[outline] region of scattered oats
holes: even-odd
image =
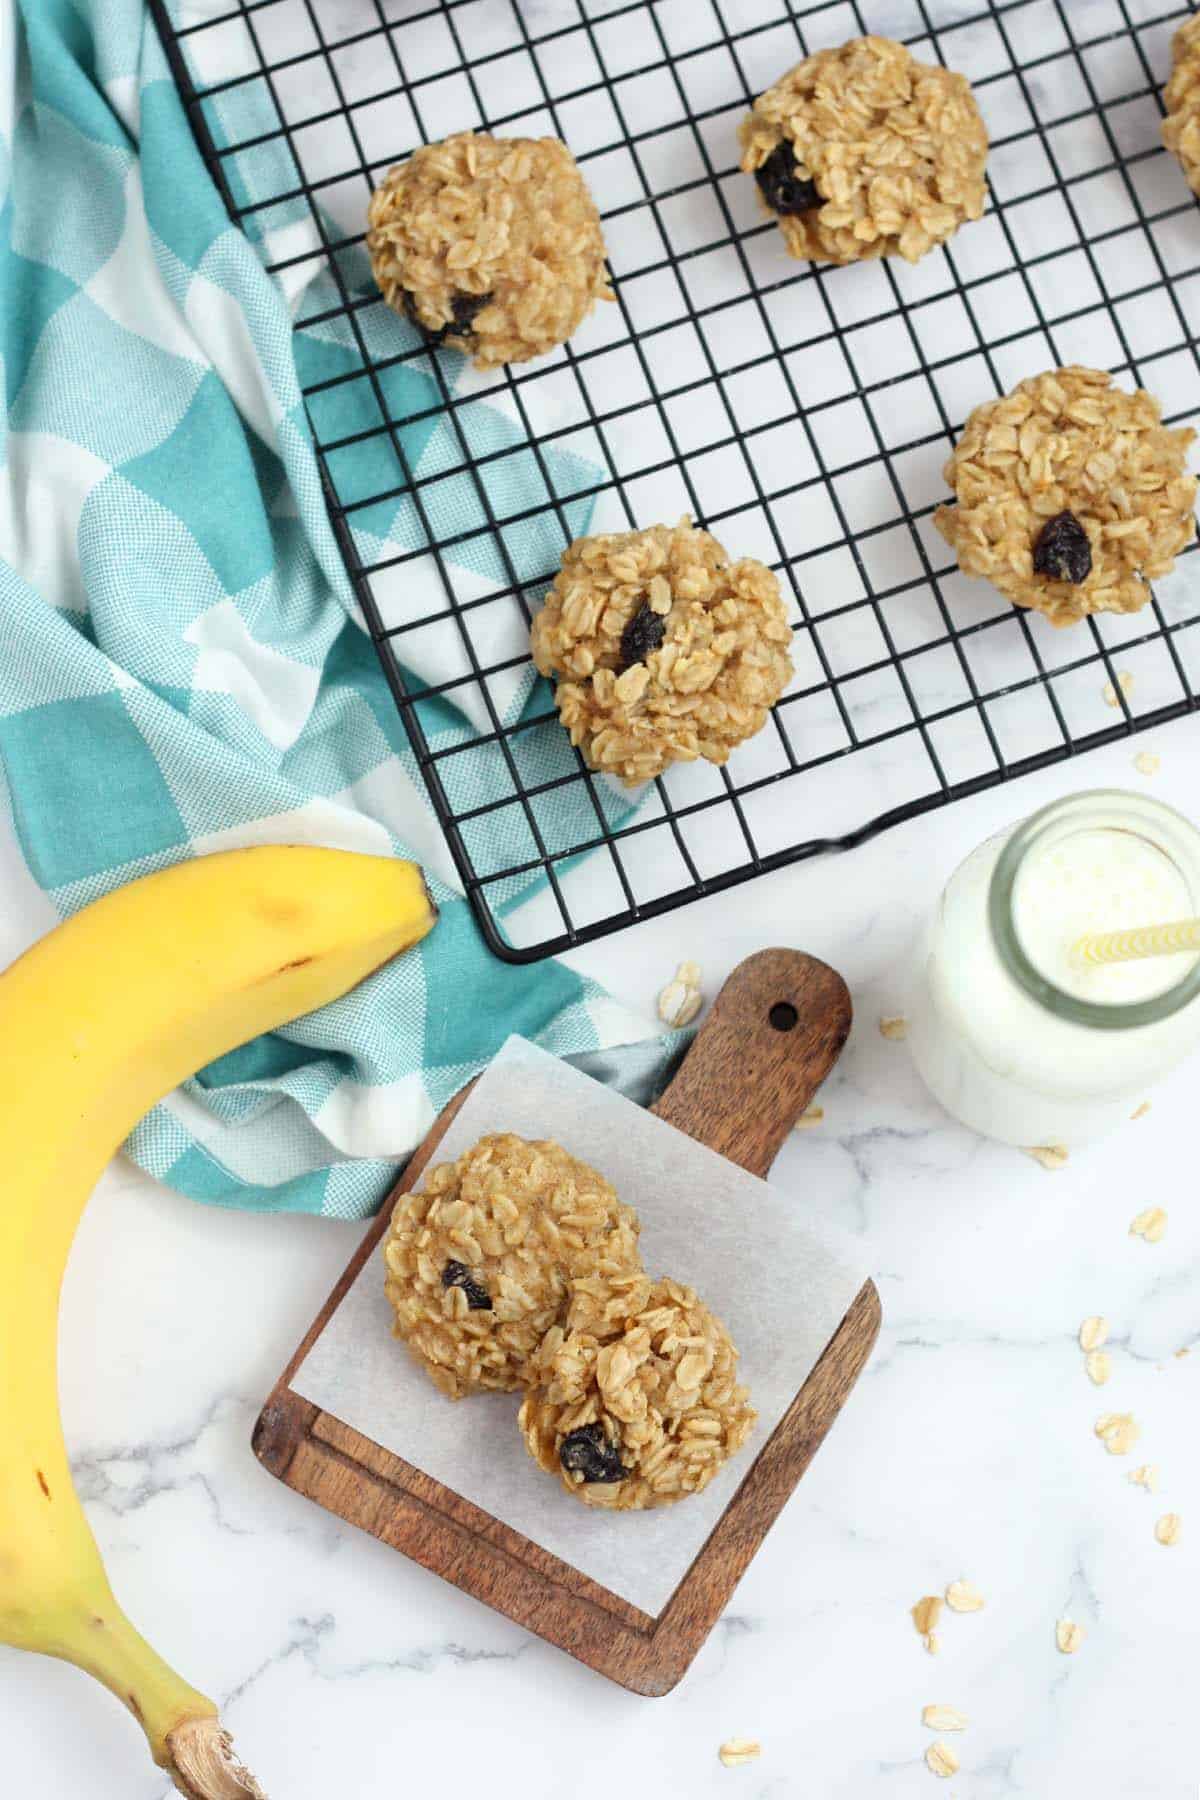
[[[805,1130],[813,1128],[824,1122],[825,1115],[823,1107],[814,1104],[797,1120],[794,1129],[799,1130]]]
[[[1131,1116],[1131,1120],[1135,1121],[1145,1116],[1150,1112],[1152,1103],[1148,1100],[1141,1103]]]
[[[1108,1453],[1112,1455],[1126,1455],[1140,1437],[1140,1430],[1131,1413],[1106,1413],[1097,1419],[1094,1428],[1095,1435],[1102,1440]]]
[[[886,1039],[894,1041],[901,1041],[907,1038],[908,1032],[908,1020],[902,1015],[884,1015],[879,1018],[879,1032]]]
[[[1142,1465],[1129,1472],[1128,1480],[1150,1492],[1157,1491],[1158,1481],[1158,1469],[1156,1465]]]
[[[948,1585],[945,1594],[946,1602],[953,1611],[961,1613],[975,1612],[982,1609],[985,1604],[983,1595],[975,1585],[967,1581],[957,1580]]]
[[[754,1740],[743,1738],[734,1738],[721,1745],[718,1753],[721,1763],[727,1767],[741,1766],[757,1759],[761,1754],[761,1744]]]
[[[1056,1642],[1058,1650],[1064,1654],[1074,1654],[1081,1646],[1084,1636],[1083,1628],[1075,1622],[1066,1618],[1058,1620],[1056,1627]]]
[[[1159,772],[1161,765],[1161,757],[1156,753],[1142,750],[1133,760],[1135,769],[1144,776],[1151,777]]]
[[[931,1704],[924,1707],[922,1713],[922,1723],[930,1729],[939,1732],[965,1730],[968,1724],[968,1717],[957,1709],[947,1705]]]
[[[943,1603],[942,1598],[936,1595],[925,1595],[911,1608],[911,1615],[917,1631],[923,1636],[928,1636],[933,1633],[939,1621]]]
[[[1129,1229],[1129,1234],[1138,1236],[1148,1243],[1157,1244],[1165,1236],[1168,1220],[1167,1212],[1162,1207],[1150,1207],[1139,1213],[1131,1223]]]
[[[1109,1325],[1107,1319],[1099,1315],[1093,1315],[1084,1319],[1079,1328],[1078,1339],[1081,1349],[1088,1352],[1098,1349],[1106,1342],[1109,1334]]]
[[[924,1642],[924,1647],[929,1654],[934,1655],[940,1653],[940,1636],[935,1632],[931,1631],[925,1635]]]
[[[1048,1171],[1056,1171],[1065,1166],[1069,1158],[1069,1153],[1066,1147],[1060,1144],[1026,1147],[1024,1153],[1039,1163],[1042,1168]]]
[[[1108,1352],[1101,1350],[1089,1352],[1085,1359],[1086,1372],[1093,1384],[1099,1386],[1106,1384],[1110,1378],[1112,1370],[1111,1358]]]
[[[674,1029],[681,1029],[693,1021],[701,1009],[703,1001],[699,986],[700,973],[699,966],[693,962],[684,962],[678,966],[674,979],[661,990],[656,1004],[660,1019]]]
[[[948,1745],[939,1740],[928,1747],[925,1753],[925,1761],[930,1771],[940,1778],[949,1778],[957,1772],[960,1766],[957,1756]]]
[[[1127,695],[1132,691],[1134,684],[1134,677],[1130,671],[1125,670],[1117,672],[1117,686],[1110,682],[1106,683],[1103,690],[1103,697],[1106,705],[1114,708],[1118,707],[1118,687],[1122,694]]]
[[[1190,1353],[1190,1346],[1183,1346],[1175,1351],[1174,1356],[1176,1360],[1186,1358]]]
[[[1166,1546],[1174,1545],[1179,1539],[1182,1525],[1181,1516],[1177,1513],[1170,1512],[1164,1515],[1156,1522],[1154,1533],[1157,1543]]]

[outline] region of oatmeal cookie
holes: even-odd
[[[1189,19],[1175,32],[1172,47],[1172,73],[1162,96],[1168,112],[1161,126],[1164,143],[1179,161],[1189,185],[1195,193],[1200,194],[1200,13]]]
[[[478,1390],[515,1390],[525,1383],[529,1360],[545,1335],[566,1312],[571,1278],[590,1278],[598,1284],[640,1268],[637,1216],[596,1171],[551,1141],[529,1141],[510,1133],[486,1136],[456,1160],[428,1170],[420,1190],[399,1197],[383,1247],[386,1294],[395,1311],[393,1334],[405,1341],[438,1388],[453,1400]]]
[[[766,209],[776,215],[790,256],[842,264],[896,253],[912,263],[985,210],[988,137],[969,83],[962,74],[916,61],[901,43],[869,35],[806,58],[757,99],[740,127],[743,171],[754,174]]]
[[[1094,612],[1137,612],[1151,597],[1148,579],[1166,574],[1194,531],[1195,478],[1185,472],[1186,451],[1196,433],[1162,426],[1160,403],[1142,389],[1129,393],[1114,387],[1109,373],[1069,366],[1024,379],[1010,394],[974,408],[943,474],[958,501],[938,508],[934,520],[967,575],[987,577],[1011,602],[1042,612],[1054,626],[1066,626]]]
[[[367,244],[375,276],[387,304],[410,318],[431,339],[470,353],[483,370],[537,358],[569,339],[598,299],[612,299],[605,268],[605,247],[598,212],[571,152],[558,139],[503,139],[467,131],[423,147],[391,171],[370,200]]]
[[[670,763],[701,758],[723,765],[734,747],[758,731],[792,675],[791,632],[776,576],[763,564],[749,557],[731,564],[718,541],[685,518],[676,526],[582,538],[571,545],[532,632],[532,658],[541,674],[557,676],[556,701],[562,722],[593,769],[610,772],[631,786],[661,773]]]
[[[573,1299],[564,1325],[552,1327],[533,1362],[533,1383],[520,1410],[520,1427],[530,1454],[546,1472],[558,1476],[569,1492],[587,1504],[617,1511],[656,1508],[701,1491],[748,1437],[756,1419],[747,1391],[735,1381],[738,1353],[724,1325],[688,1287],[667,1278],[652,1283],[643,1273],[631,1273],[614,1281],[601,1297],[594,1282],[583,1299]]]

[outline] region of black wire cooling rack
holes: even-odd
[[[1190,9],[1156,0],[866,0],[814,5],[754,0],[150,0],[200,147],[230,209],[293,299],[298,327],[341,347],[347,368],[304,385],[333,527],[422,773],[483,932],[500,957],[530,961],[821,851],[851,847],[891,824],[1197,708],[1200,698],[1200,566],[1185,558],[1140,616],[1097,618],[1060,633],[961,575],[931,522],[946,454],[969,409],[1040,368],[1081,361],[1157,392],[1172,423],[1200,413],[1200,218],[1159,131],[1171,33]],[[596,528],[623,529],[691,513],[737,554],[760,555],[794,596],[796,678],[765,730],[718,771],[705,764],[673,768],[633,805],[573,752],[528,661],[528,620],[592,507]],[[575,152],[603,213],[616,294],[556,356],[483,379],[389,314],[364,273],[362,241],[369,189],[418,144],[469,126],[562,137]],[[736,123],[752,96],[808,52],[873,29],[970,76],[991,136],[989,212],[915,267],[881,261],[844,269],[792,263],[737,165]]]

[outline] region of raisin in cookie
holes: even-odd
[[[746,1441],[757,1417],[736,1377],[738,1353],[724,1325],[688,1287],[667,1278],[653,1283],[636,1272],[616,1280],[602,1299],[593,1289],[581,1302],[573,1300],[564,1325],[552,1328],[533,1362],[533,1383],[520,1410],[520,1427],[530,1454],[546,1472],[558,1476],[569,1493],[589,1505],[617,1511],[657,1508],[701,1491]]]
[[[429,1169],[420,1190],[399,1197],[383,1247],[387,1296],[395,1312],[393,1331],[419,1360],[437,1387],[452,1399],[480,1390],[516,1390],[526,1382],[530,1357],[565,1312],[572,1278],[593,1279],[601,1291],[608,1280],[640,1268],[637,1218],[596,1171],[551,1141],[529,1141],[512,1134],[487,1135],[456,1160]]]
[[[790,256],[839,263],[897,254],[912,262],[951,236],[965,220],[977,220],[984,210],[987,133],[965,76],[916,61],[901,43],[870,35],[808,57],[758,98],[741,126],[742,170],[755,175],[765,207],[777,217]]]
[[[657,775],[673,762],[702,758],[723,765],[734,747],[759,730],[792,676],[791,632],[776,576],[763,564],[750,558],[731,563],[719,542],[685,518],[675,528],[659,525],[641,531],[586,537],[572,544],[532,630],[532,655],[540,673],[557,677],[556,700],[562,722],[592,768],[612,773],[631,786]]]
[[[605,247],[598,212],[571,153],[558,139],[500,139],[467,131],[419,149],[406,162],[392,169],[370,201],[367,245],[376,279],[388,304],[409,317],[429,338],[472,354],[476,366],[484,370],[541,356],[569,339],[598,299],[612,299],[605,268]]]
[[[974,409],[943,473],[958,501],[938,508],[934,520],[968,576],[986,577],[1013,603],[1042,612],[1054,626],[1066,626],[1094,612],[1137,612],[1151,597],[1148,580],[1165,574],[1193,534],[1196,479],[1184,470],[1193,430],[1164,428],[1159,403],[1148,392],[1114,389],[1110,374],[1073,366],[1026,378],[1011,393]]]
[[[1200,195],[1200,13],[1187,20],[1175,33],[1172,46],[1172,74],[1164,91],[1167,115],[1162,124],[1163,139],[1168,149],[1176,156],[1193,191]]]

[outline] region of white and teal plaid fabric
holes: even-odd
[[[261,841],[308,841],[423,860],[443,912],[431,939],[341,1002],[223,1058],[154,1110],[128,1145],[139,1164],[182,1192],[213,1203],[362,1217],[377,1204],[395,1167],[449,1097],[514,1030],[560,1054],[606,1049],[644,1036],[645,1025],[562,965],[511,968],[488,953],[457,887],[375,654],[361,627],[325,511],[299,385],[344,370],[350,351],[335,333],[293,332],[287,297],[229,218],[200,160],[144,0],[16,0],[7,39],[0,29],[0,328],[5,380],[0,473],[0,766],[16,832],[31,871],[63,915],[129,879],[184,858]],[[369,538],[405,545],[412,521],[399,502],[358,523]],[[438,467],[439,423],[428,419],[407,449],[423,470]],[[475,736],[473,725],[441,702],[438,743]],[[569,458],[548,465],[564,496],[584,483]],[[517,566],[546,567],[546,544],[516,542]],[[485,793],[494,777],[481,750],[467,777]],[[473,412],[483,433],[512,430],[482,404]],[[505,700],[510,719],[531,699],[524,676]],[[394,406],[423,411],[425,393],[391,396]],[[635,1059],[643,1073],[662,1057],[657,1047]],[[471,506],[450,480],[445,505]],[[392,379],[431,387],[425,376],[395,371]],[[586,528],[588,507],[576,502],[571,524]]]

